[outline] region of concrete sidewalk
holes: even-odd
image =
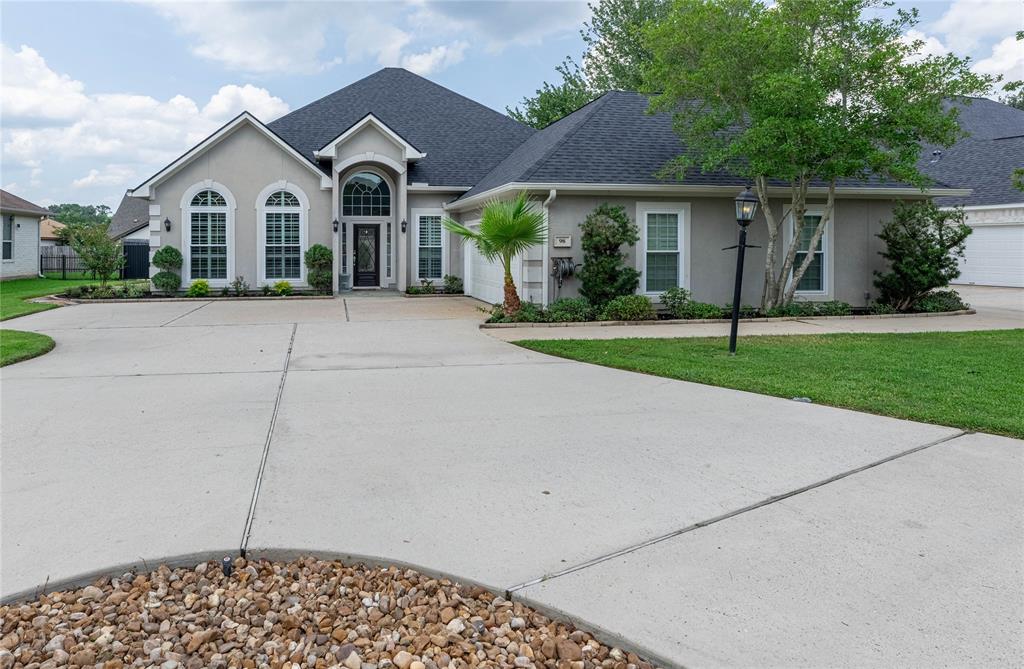
[[[408,563],[476,582],[558,612],[669,665],[758,666],[1012,664],[1021,660],[1024,471],[1023,442],[564,361],[515,347],[479,333],[480,314],[471,299],[356,298],[351,300],[81,305],[19,318],[17,328],[43,331],[57,339],[54,353],[0,370],[3,450],[0,592],[4,596],[127,564],[151,564],[176,555],[195,562],[229,553],[357,555]]]

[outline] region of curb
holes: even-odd
[[[731,319],[668,319],[663,320],[629,321],[599,321],[552,323],[482,323],[478,328],[483,329],[553,328],[562,327],[586,327],[645,326],[696,324],[716,324],[731,323]],[[849,315],[841,316],[805,316],[758,318],[740,318],[738,322],[745,323],[828,320],[869,320],[918,317],[936,317],[972,315],[977,312],[973,309],[945,312]]]
[[[106,304],[129,303],[158,303],[187,302],[256,301],[310,300],[321,300],[334,299],[334,295],[302,295],[280,296],[240,296],[170,297],[128,298],[93,299],[80,299],[62,297],[58,295],[50,296],[61,300],[69,304]]]

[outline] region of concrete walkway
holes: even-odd
[[[975,314],[951,316],[922,316],[872,319],[813,319],[774,321],[746,321],[740,323],[740,336],[842,333],[889,333],[943,331],[968,331],[1024,328],[1024,289],[969,286],[954,286],[965,300],[976,310]],[[488,335],[504,341],[517,341],[529,339],[602,339],[625,338],[671,338],[729,336],[729,323],[684,323],[633,326],[533,327],[486,329]]]
[[[177,556],[186,562],[232,554],[277,556],[302,552],[395,560],[480,583],[566,616],[671,666],[909,666],[1018,664],[1023,660],[1024,442],[573,363],[526,351],[479,333],[480,314],[471,299],[358,298],[326,301],[82,305],[45,312],[4,324],[51,334],[58,348],[44,357],[2,369],[2,437],[0,591],[5,597],[127,564],[149,564]]]

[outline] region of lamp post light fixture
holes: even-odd
[[[758,204],[758,197],[747,187],[735,199],[736,219],[740,228],[738,244],[734,247],[738,249],[733,301],[732,305],[731,324],[729,344],[729,355],[735,355],[738,329],[744,259],[745,255],[747,228],[755,216]]]
[[[171,231],[172,223],[170,219],[169,218],[165,218],[164,225],[165,231],[169,232]]]

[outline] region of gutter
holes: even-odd
[[[544,297],[542,306],[547,307],[550,302],[550,294],[551,272],[549,271],[550,263],[551,232],[550,228],[549,207],[557,198],[557,189],[551,188],[547,198],[542,205],[545,222],[547,240],[542,250],[542,292]]]

